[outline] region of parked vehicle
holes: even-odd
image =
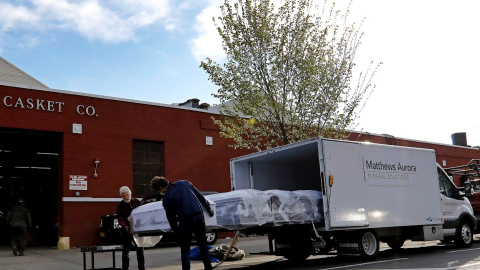
[[[269,234],[269,239],[275,243],[271,245],[271,252],[289,259],[302,260],[315,253],[336,249],[338,254],[356,254],[368,259],[377,257],[379,250],[379,241],[386,242],[391,248],[400,248],[407,239],[416,241],[431,240],[454,241],[459,247],[471,247],[473,240],[473,232],[477,226],[477,221],[473,214],[473,209],[462,188],[458,188],[436,162],[434,150],[356,142],[342,141],[316,138],[232,159],[230,164],[233,190],[248,189],[268,190],[272,189],[289,190],[316,190],[322,192],[324,220],[314,226],[289,225],[267,228],[251,228],[250,231],[261,230]]]
[[[462,183],[465,189],[465,192],[472,206],[474,214],[478,220],[480,217],[480,159],[473,159],[467,164],[453,167],[445,168],[445,171],[451,176],[459,176]],[[479,231],[477,227],[477,232]]]
[[[127,232],[121,228],[120,223],[119,225],[117,214],[109,214],[101,217],[99,226],[97,228],[96,232],[97,236],[101,241],[105,245],[113,245],[120,244],[123,242],[121,240]],[[141,199],[141,205],[159,201],[164,197],[159,194],[152,194]],[[207,242],[210,246],[217,242],[218,236],[216,231],[210,231],[206,233],[207,238]],[[176,242],[177,240],[175,234],[171,233],[165,233],[162,238],[160,242]],[[202,191],[201,193],[205,195],[217,193],[210,191]]]
[[[473,180],[468,180],[468,181],[471,186],[472,192],[476,193],[479,192],[480,192],[480,179],[475,179]]]
[[[479,180],[475,180],[471,181],[468,180],[464,183],[466,195],[467,194],[473,209],[474,214],[478,221],[479,218],[480,220],[480,189],[477,189],[478,186],[480,182]],[[478,233],[480,228],[477,227],[477,229],[476,233]]]

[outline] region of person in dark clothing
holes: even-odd
[[[205,197],[189,182],[185,180],[180,180],[170,184],[165,177],[155,176],[150,183],[152,189],[160,192],[163,196],[163,204],[169,224],[173,232],[177,233],[181,250],[182,270],[190,270],[190,249],[192,232],[196,240],[205,269],[210,270],[212,267],[207,245],[205,221],[203,208],[213,217],[214,213]]]
[[[31,217],[29,212],[25,206],[23,206],[23,201],[24,200],[20,199],[17,206],[14,206],[11,211],[7,215],[6,220],[7,224],[10,224],[11,232],[11,247],[14,255],[24,256],[24,252],[26,248],[28,236],[28,231],[32,226]]]
[[[133,236],[131,233],[131,225],[128,219],[133,209],[140,206],[140,201],[137,199],[131,197],[131,190],[126,186],[122,186],[120,189],[120,193],[122,200],[119,204],[117,208],[118,221],[120,225],[124,231],[123,245],[122,256],[122,270],[129,270],[129,250],[135,250],[137,255],[138,270],[145,270],[145,264],[144,253],[143,248],[137,247],[134,241]]]

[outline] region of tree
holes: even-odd
[[[335,11],[335,5],[328,9],[326,0],[320,14],[318,7],[314,6],[311,0],[284,0],[278,8],[269,0],[239,0],[232,4],[226,0],[221,7],[221,16],[213,20],[217,27],[227,59],[222,66],[208,58],[200,65],[207,73],[211,81],[219,87],[218,92],[213,94],[221,103],[220,107],[221,119],[212,118],[220,128],[220,136],[233,139],[232,147],[253,149],[258,151],[318,136],[341,139],[347,137],[367,99],[373,89],[371,80],[379,66],[374,67],[372,62],[365,74],[360,73],[356,87],[351,87],[355,54],[363,34],[355,24],[347,25],[349,9],[343,14],[340,10]]]

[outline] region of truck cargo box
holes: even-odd
[[[268,190],[272,189],[291,190],[316,190],[321,192],[324,198],[322,207],[326,230],[332,230],[344,228],[365,227],[371,228],[436,224],[442,224],[442,211],[437,179],[435,154],[434,150],[394,146],[331,140],[316,138],[232,159],[230,164],[231,168],[232,187],[236,190],[247,189]]]

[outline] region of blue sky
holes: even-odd
[[[194,97],[211,104],[219,103],[211,95],[218,88],[208,81],[208,76],[198,65],[208,56],[220,62],[223,56],[219,40],[211,19],[218,14],[221,1],[213,0],[27,0],[8,1],[0,0],[0,55],[51,88],[169,104],[182,102]],[[388,134],[398,137],[451,144],[451,133],[466,132],[469,145],[480,145],[480,122],[478,118],[478,77],[480,60],[478,27],[480,23],[480,2],[473,0],[354,0],[351,9],[350,21],[360,22],[366,16],[362,29],[364,36],[357,55],[358,72],[364,70],[370,61],[384,62],[374,80],[376,87],[361,115],[356,129],[379,134]],[[349,0],[336,1],[339,8],[345,8]]]

